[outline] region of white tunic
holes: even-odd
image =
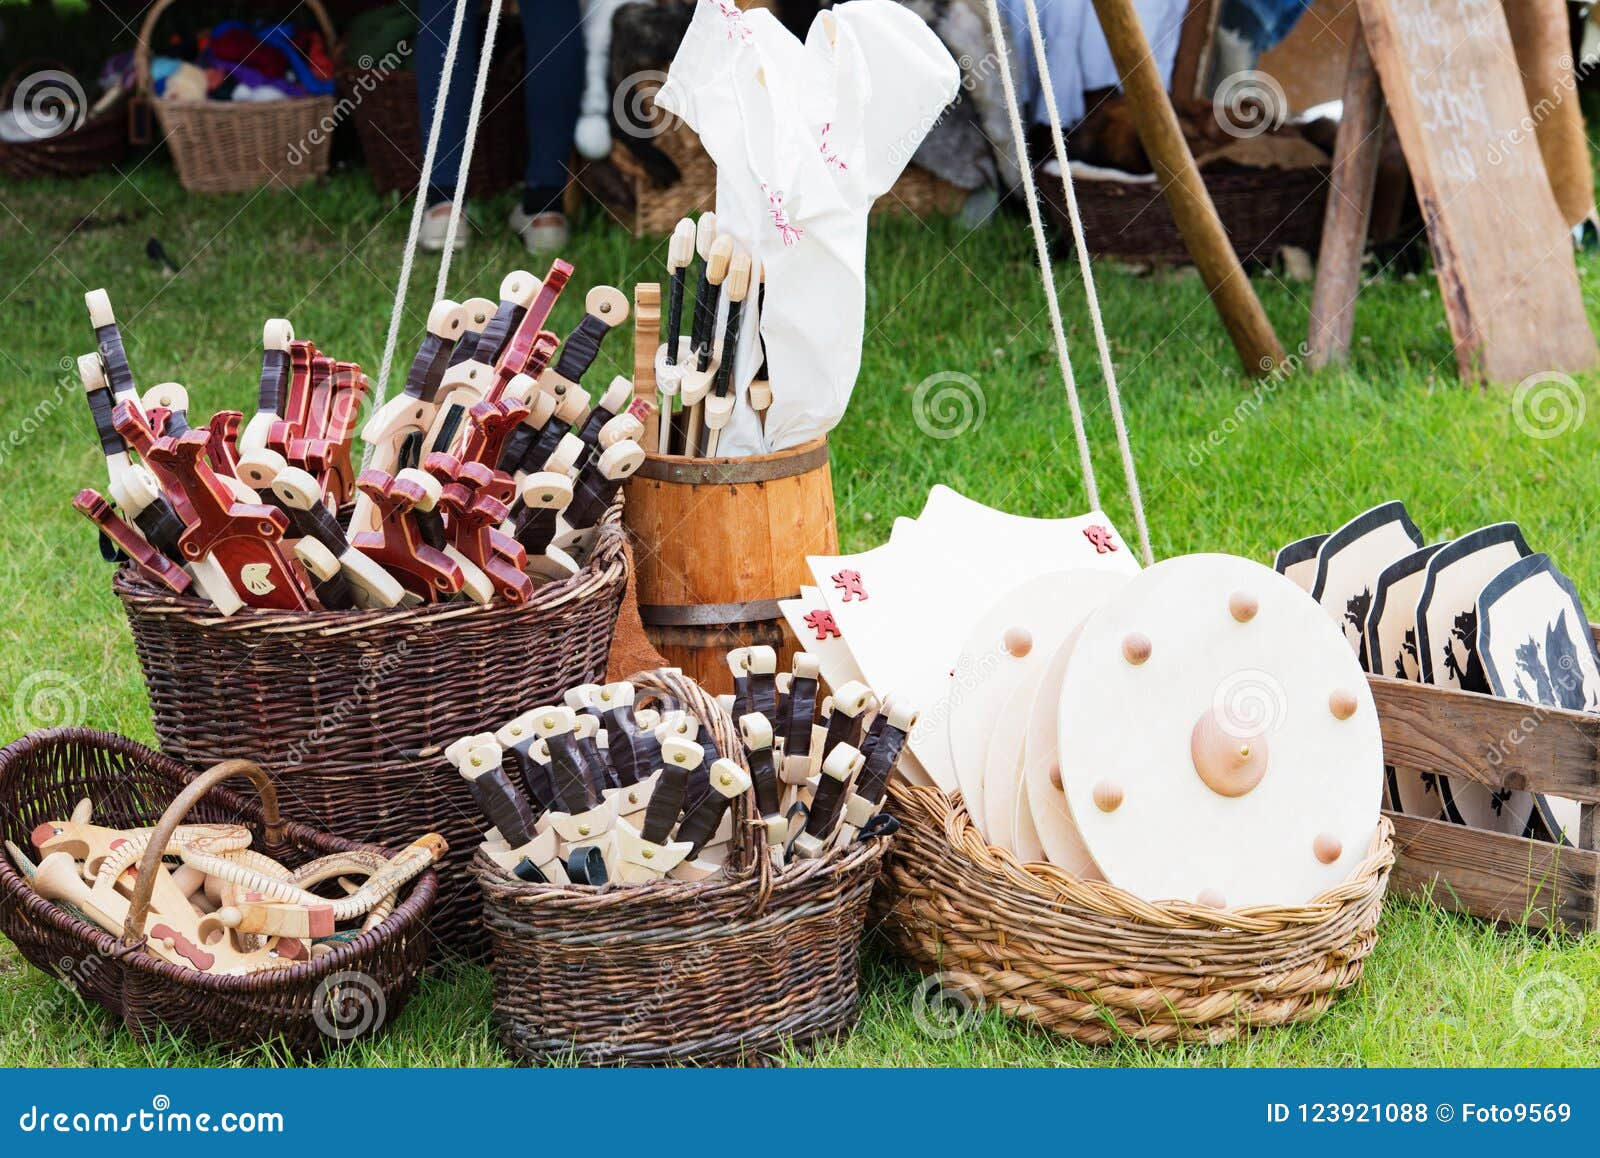
[[[740,12],[730,0],[701,0],[656,103],[690,124],[717,165],[717,228],[751,250],[756,270],[766,269],[766,308],[759,320],[773,394],[764,434],[746,400],[748,384],[759,363],[755,310],[747,310],[734,377],[739,400],[718,452],[735,457],[787,448],[826,434],[845,412],[859,370],[864,324],[867,218],[874,200],[889,189],[959,87],[959,68],[937,37],[919,17],[890,0],[854,0],[819,14],[802,45],[767,10]]]

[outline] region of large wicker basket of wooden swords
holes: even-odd
[[[426,921],[438,893],[431,865],[442,846],[437,836],[420,832],[397,854],[318,831],[280,816],[276,789],[257,764],[231,759],[197,775],[174,760],[119,736],[78,728],[61,728],[29,735],[0,750],[0,929],[29,961],[120,1018],[125,1026],[148,1041],[184,1034],[201,1043],[241,1049],[267,1044],[307,1056],[377,1033],[399,1013],[423,968],[431,940]],[[259,803],[222,785],[247,779]]]
[[[631,383],[619,377],[593,398],[579,381],[629,307],[621,292],[602,286],[589,293],[584,317],[564,345],[544,327],[572,268],[557,260],[543,280],[518,270],[503,281],[499,298],[437,303],[400,394],[373,408],[360,366],[330,359],[279,319],[266,324],[257,415],[224,412],[190,430],[183,388],[173,382],[138,391],[105,293],[88,295],[99,349],[79,364],[105,452],[113,503],[86,489],[75,505],[102,528],[102,548],[127,560],[115,579],[148,685],[156,734],[165,752],[194,767],[241,755],[262,763],[308,822],[385,844],[436,828],[457,848],[470,848],[472,802],[441,749],[490,713],[509,714],[604,673],[628,573],[618,488],[643,459]],[[445,946],[474,955],[482,945],[467,854],[441,866],[442,898],[436,930]],[[352,442],[365,408],[366,470],[352,466]]]
[[[678,1064],[763,1064],[775,1054],[839,1036],[857,1019],[858,942],[893,824],[880,809],[910,723],[893,703],[881,705],[865,690],[849,705],[831,705],[824,725],[813,724],[819,688],[815,666],[802,656],[793,672],[778,677],[773,649],[757,647],[730,652],[738,691],[720,702],[673,668],[640,673],[627,683],[574,688],[564,704],[535,708],[493,732],[464,737],[450,752],[492,824],[474,860],[493,944],[494,1014],[503,1044],[522,1061],[597,1065]]]

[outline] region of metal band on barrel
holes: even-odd
[[[639,611],[642,623],[652,626],[725,626],[776,621],[783,619],[777,598],[736,603],[679,605],[639,604]]]
[[[806,473],[827,464],[830,458],[827,441],[820,441],[817,445],[796,454],[756,460],[740,459],[714,460],[692,459],[679,456],[648,456],[636,473],[636,477],[682,484],[738,484],[770,481]]]

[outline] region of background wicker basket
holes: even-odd
[[[584,166],[573,180],[603,204],[610,213],[637,237],[669,235],[680,218],[715,207],[716,166],[699,142],[697,134],[684,123],[675,119],[646,143],[664,153],[680,171],[679,180],[663,186],[621,142],[614,144],[609,159]],[[968,193],[913,164],[908,166],[891,190],[877,201],[873,213],[905,212],[917,217],[957,213],[965,202]],[[653,98],[645,97],[644,124],[653,123]]]
[[[524,605],[455,602],[394,611],[282,612],[245,609],[225,618],[194,597],[175,597],[123,568],[113,582],[127,615],[149,691],[157,737],[164,752],[194,767],[241,755],[263,764],[296,814],[317,827],[381,844],[402,845],[428,830],[444,834],[452,850],[440,867],[440,903],[433,926],[441,946],[476,956],[484,946],[478,890],[467,870],[482,824],[468,786],[442,756],[443,747],[490,721],[500,721],[603,674],[628,573],[619,507],[607,515],[590,564],[570,579],[540,588]]]
[[[177,0],[156,0],[142,23],[134,54],[139,93],[150,102],[162,127],[182,186],[189,191],[207,193],[245,192],[273,182],[293,187],[326,174],[336,117],[334,95],[313,96],[256,103],[204,99],[194,100],[156,98],[151,75],[151,41],[158,19]],[[330,19],[320,0],[303,0],[306,7],[318,21],[330,55],[337,56],[337,43]]]
[[[1203,174],[1205,185],[1239,259],[1271,262],[1284,246],[1296,246],[1314,255],[1318,250],[1328,189],[1327,166],[1298,169],[1209,169]],[[1186,263],[1191,260],[1157,181],[1133,182],[1075,177],[1075,188],[1086,238],[1092,256],[1161,263]],[[1037,188],[1061,230],[1070,230],[1062,178],[1039,167],[1035,171]]]
[[[84,176],[121,163],[127,154],[129,105],[126,99],[119,99],[107,109],[87,119],[75,129],[35,140],[15,142],[0,141],[0,174],[15,180]],[[44,72],[70,73],[66,66],[51,60],[35,59],[20,63],[0,86],[0,107],[13,108],[21,84],[29,77]]]
[[[598,1064],[759,1064],[775,1051],[835,1037],[852,1027],[857,1017],[859,947],[864,920],[889,841],[883,838],[860,841],[822,857],[777,870],[759,854],[758,817],[749,792],[741,800],[730,875],[700,883],[669,881],[598,888],[531,884],[514,879],[481,853],[473,864],[485,898],[485,919],[493,938],[494,1016],[504,1046],[523,1061]],[[651,697],[687,708],[709,724],[720,752],[744,756],[733,721],[708,694],[672,668],[633,676],[642,703]]]
[[[429,944],[427,917],[436,896],[437,880],[430,870],[408,885],[391,915],[377,927],[318,959],[244,977],[204,974],[169,963],[145,951],[139,930],[120,938],[83,921],[37,894],[6,856],[0,854],[0,929],[30,962],[109,1010],[142,1039],[182,1032],[205,1043],[237,1048],[278,1039],[296,1054],[317,1054],[339,1043],[375,1034],[400,1012],[425,962]],[[68,816],[78,799],[91,798],[96,823],[118,828],[197,822],[243,823],[253,831],[253,847],[292,867],[317,857],[362,846],[280,818],[275,790],[259,768],[245,761],[227,761],[196,777],[172,759],[118,736],[86,729],[64,728],[30,734],[0,751],[0,833],[26,850],[36,825]],[[215,785],[247,775],[262,799],[258,805]]]
[[[1103,1044],[1127,1038],[1156,1043],[1228,1041],[1246,1029],[1310,1020],[1328,1008],[1339,991],[1356,984],[1375,941],[1379,912],[1394,858],[1390,821],[1381,819],[1366,858],[1346,883],[1301,907],[1254,907],[1227,913],[1188,903],[1149,903],[1103,883],[1084,881],[1049,864],[1020,864],[1009,852],[986,845],[963,806],[934,788],[896,785],[891,792],[891,810],[902,825],[888,866],[884,930],[898,951],[919,967],[990,1006],[1086,1043]]]
[[[399,191],[408,195],[417,189],[425,143],[421,133],[416,74],[411,70],[382,72],[370,63],[364,69],[359,61],[347,63],[338,76],[341,98],[349,103],[366,164],[377,192]],[[486,145],[473,151],[467,190],[470,196],[486,196],[522,182],[527,158],[527,139],[522,82],[524,52],[519,31],[503,29],[491,64],[478,139]]]

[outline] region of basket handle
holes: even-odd
[[[139,93],[148,98],[154,99],[153,86],[150,69],[152,52],[151,40],[158,18],[177,0],[158,0],[150,8],[140,28],[134,50],[134,63]],[[334,54],[337,47],[335,32],[330,18],[321,0],[302,0],[319,24],[330,58]]]
[[[285,824],[279,812],[276,789],[260,765],[251,760],[231,759],[216,764],[189,783],[171,802],[155,827],[138,865],[138,874],[123,931],[123,944],[137,944],[144,936],[154,884],[165,850],[177,829],[203,797],[220,784],[236,776],[246,776],[252,781],[260,797],[268,845],[282,842]]]

